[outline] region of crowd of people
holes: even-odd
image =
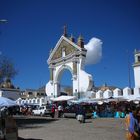
[[[92,107],[92,116],[93,118],[99,117],[112,117],[125,118],[126,130],[126,139],[129,140],[140,140],[140,104],[135,104],[132,102],[110,102],[108,103],[99,104],[95,103],[90,104],[88,105]],[[65,101],[65,103],[60,102],[58,103],[53,103],[51,106],[51,117],[53,118],[57,118],[62,117],[65,110],[69,106]],[[34,109],[30,106],[22,106],[18,107],[11,107],[3,109],[9,111],[4,113],[6,113],[9,115],[14,115],[18,114],[27,115],[32,115],[32,109]],[[86,113],[87,111],[85,107],[84,109],[81,102],[80,104],[76,105],[76,112],[75,112],[77,117],[76,118],[80,123],[84,123],[86,119]],[[119,113],[118,114],[118,115],[115,114]],[[2,114],[2,109],[1,112]],[[96,117],[95,116],[96,113]]]

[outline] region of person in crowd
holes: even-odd
[[[51,113],[51,117],[54,118],[55,114],[55,107],[56,106],[52,105]]]
[[[126,127],[126,131],[127,129],[126,134],[126,140],[138,140],[138,135],[136,131],[137,131],[138,125],[137,119],[135,118],[136,112],[137,111],[133,109],[133,110],[130,108],[128,109],[129,113],[126,117],[125,119]]]
[[[6,116],[5,111],[6,108],[4,107],[2,108],[0,108],[0,126],[1,134],[0,139],[3,138],[1,139],[5,139],[5,116],[6,118],[5,114]]]
[[[63,113],[63,109],[62,105],[59,105],[58,108],[58,117],[61,117]]]
[[[82,105],[79,105],[77,109],[76,115],[78,120],[79,121],[85,123],[86,116],[85,115],[85,110]]]
[[[137,110],[136,114],[136,118],[138,123],[138,128],[137,133],[140,140],[140,107],[138,107]]]

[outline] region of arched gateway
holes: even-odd
[[[72,76],[73,93],[71,94],[78,96],[79,98],[81,91],[82,93],[90,90],[92,90],[91,89],[93,85],[92,76],[84,71],[84,69],[86,54],[87,50],[84,48],[84,44],[83,40],[81,36],[78,39],[77,45],[74,41],[74,38],[72,37],[68,38],[64,29],[64,33],[61,37],[57,43],[55,47],[50,53],[50,55],[47,62],[48,62],[49,67],[50,71],[50,79],[48,83],[46,85],[46,92],[48,96],[51,96],[56,97],[60,95],[60,86],[59,84],[60,78],[64,70],[66,69],[70,71]],[[67,76],[66,79],[67,81]]]

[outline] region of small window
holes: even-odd
[[[45,102],[44,98],[43,100],[42,98],[42,102]]]
[[[32,92],[28,92],[29,96],[30,95],[34,94]]]
[[[138,62],[140,62],[140,56],[138,56]]]
[[[118,96],[122,96],[122,93],[119,89],[118,94]]]
[[[41,100],[37,99],[37,103],[41,102],[39,101]]]
[[[96,98],[96,94],[92,94],[92,98]]]
[[[46,93],[41,93],[41,96],[44,96],[45,94]]]
[[[134,95],[134,91],[135,90],[131,89],[131,94]]]

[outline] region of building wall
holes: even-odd
[[[0,96],[3,97],[9,98],[13,100],[17,100],[20,96],[20,91],[18,90],[0,90]]]

